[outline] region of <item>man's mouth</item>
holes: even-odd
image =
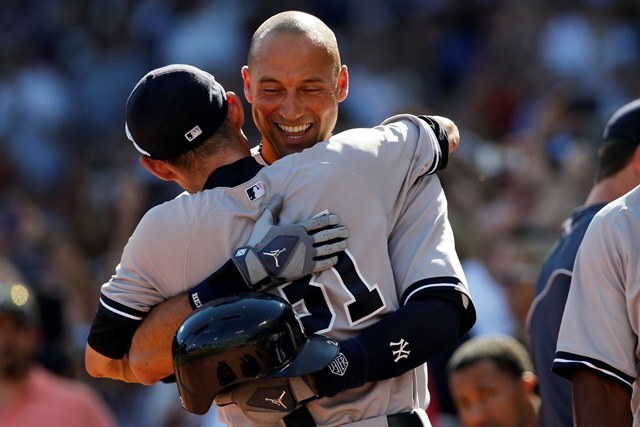
[[[281,124],[277,124],[278,128],[284,133],[287,138],[296,139],[300,139],[304,136],[306,132],[312,125],[311,123],[307,123],[303,124],[291,126]]]

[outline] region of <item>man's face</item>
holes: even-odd
[[[492,360],[484,359],[450,374],[449,381],[452,398],[457,408],[460,421],[463,427],[518,427],[526,425],[526,409],[528,394],[523,383],[498,368]]]
[[[263,139],[263,155],[268,162],[272,162],[286,155],[300,151],[330,137],[337,120],[339,103],[346,98],[348,89],[348,75],[346,67],[339,68],[334,59],[329,53],[317,46],[312,45],[307,39],[293,34],[273,34],[266,37],[255,51],[250,68],[244,67],[243,72],[245,97],[251,103],[254,121]]]
[[[5,380],[15,380],[23,378],[27,373],[32,364],[39,345],[38,337],[38,333],[34,328],[27,325],[22,321],[11,315],[0,315],[0,381]]]

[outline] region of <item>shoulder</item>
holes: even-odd
[[[212,210],[208,207],[215,202],[210,199],[219,196],[211,190],[193,194],[184,194],[171,200],[155,206],[145,213],[136,227],[125,248],[125,252],[130,253],[155,247],[164,247],[168,244],[175,244],[188,238],[205,215]]]
[[[591,223],[588,230],[600,230],[610,232],[618,232],[625,233],[640,226],[640,187],[636,187],[634,190],[611,202],[605,206],[595,214]]]
[[[412,136],[418,137],[423,132],[427,132],[428,127],[425,122],[421,120],[416,116],[405,114],[400,114],[388,118],[379,125],[371,128],[356,128],[343,131],[331,137],[329,141],[330,144],[345,144],[359,146],[366,144],[367,146],[373,141],[392,141],[396,140],[400,141]]]

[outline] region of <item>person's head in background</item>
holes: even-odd
[[[41,343],[40,317],[35,294],[30,288],[20,282],[1,280],[0,285],[0,384],[8,386],[21,383],[26,379],[37,358]]]
[[[298,152],[330,137],[336,124],[338,113],[338,104],[347,98],[348,90],[348,71],[346,66],[342,65],[335,35],[321,20],[312,15],[297,11],[287,11],[275,15],[268,19],[257,29],[252,38],[248,54],[247,65],[242,68],[245,97],[252,106],[253,119],[262,137],[262,156],[268,164],[286,155]]]
[[[640,184],[640,99],[636,99],[618,109],[610,118],[603,133],[603,143],[597,153],[597,167],[593,187],[587,199],[587,204],[607,203],[621,196]]]
[[[491,426],[496,427],[533,427],[537,425],[537,417],[539,406],[539,398],[536,391],[537,381],[531,358],[526,348],[514,338],[509,336],[479,336],[471,339],[460,346],[452,355],[447,365],[447,375],[452,398],[456,407],[461,425],[465,427]]]

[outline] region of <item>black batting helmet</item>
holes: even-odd
[[[249,380],[260,378],[292,377],[313,373],[328,365],[338,353],[338,344],[320,336],[307,337],[292,307],[283,299],[273,295],[260,293],[246,293],[213,301],[193,312],[181,325],[175,335],[172,348],[174,369],[183,407],[191,413],[203,414],[208,411],[216,395],[224,389]]]

